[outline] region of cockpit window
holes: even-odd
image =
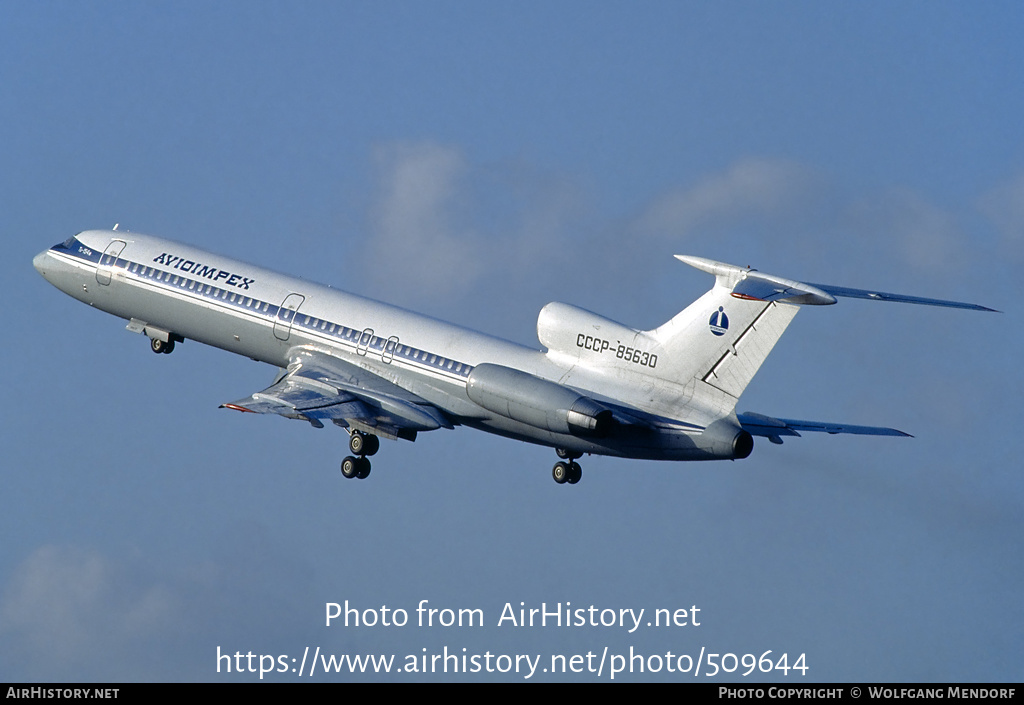
[[[75,245],[76,241],[76,236],[72,236],[65,240],[62,244],[63,247],[69,249]]]

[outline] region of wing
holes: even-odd
[[[454,427],[442,411],[425,400],[395,384],[356,365],[324,353],[299,349],[293,356],[287,369],[281,372],[270,387],[238,401],[222,404],[221,408],[257,413],[273,413],[289,418],[307,421],[318,428],[328,419],[337,425],[355,428],[388,438],[415,439],[415,432]]]
[[[782,443],[782,436],[800,436],[800,431],[821,432],[832,434],[845,434],[911,437],[911,435],[893,428],[843,424],[775,418],[751,412],[746,412],[738,415],[741,427],[752,435],[766,437],[772,442],[778,444]]]

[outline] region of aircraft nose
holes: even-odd
[[[44,250],[32,258],[32,264],[36,269],[39,274],[43,274],[43,268],[46,264],[46,258],[49,254],[49,250]]]
[[[45,276],[46,265],[49,258],[49,250],[45,250],[37,254],[33,259],[33,266],[39,273]]]

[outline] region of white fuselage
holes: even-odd
[[[643,396],[651,397],[649,386],[636,400],[625,397],[643,381],[666,384],[635,371],[612,375],[598,369],[589,377],[586,368],[567,366],[560,357],[332,288],[294,278],[168,240],[128,232],[86,231],[37,255],[33,264],[51,284],[83,302],[129,321],[129,328],[155,337],[168,335],[194,340],[280,367],[289,365],[290,351],[303,347],[322,351],[354,364],[413,393],[443,411],[454,422],[525,440],[572,451],[660,459],[708,459],[715,456],[697,442],[708,419],[686,424],[678,413],[667,416],[664,408],[648,408],[661,422],[660,430],[618,434],[610,438],[587,438],[543,430],[491,412],[468,399],[466,382],[474,367],[484,362],[506,366],[555,383],[570,384],[593,397],[643,409]]]

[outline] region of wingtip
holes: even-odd
[[[236,404],[230,403],[223,403],[217,408],[225,408],[242,412],[253,413],[257,413],[250,409]]]

